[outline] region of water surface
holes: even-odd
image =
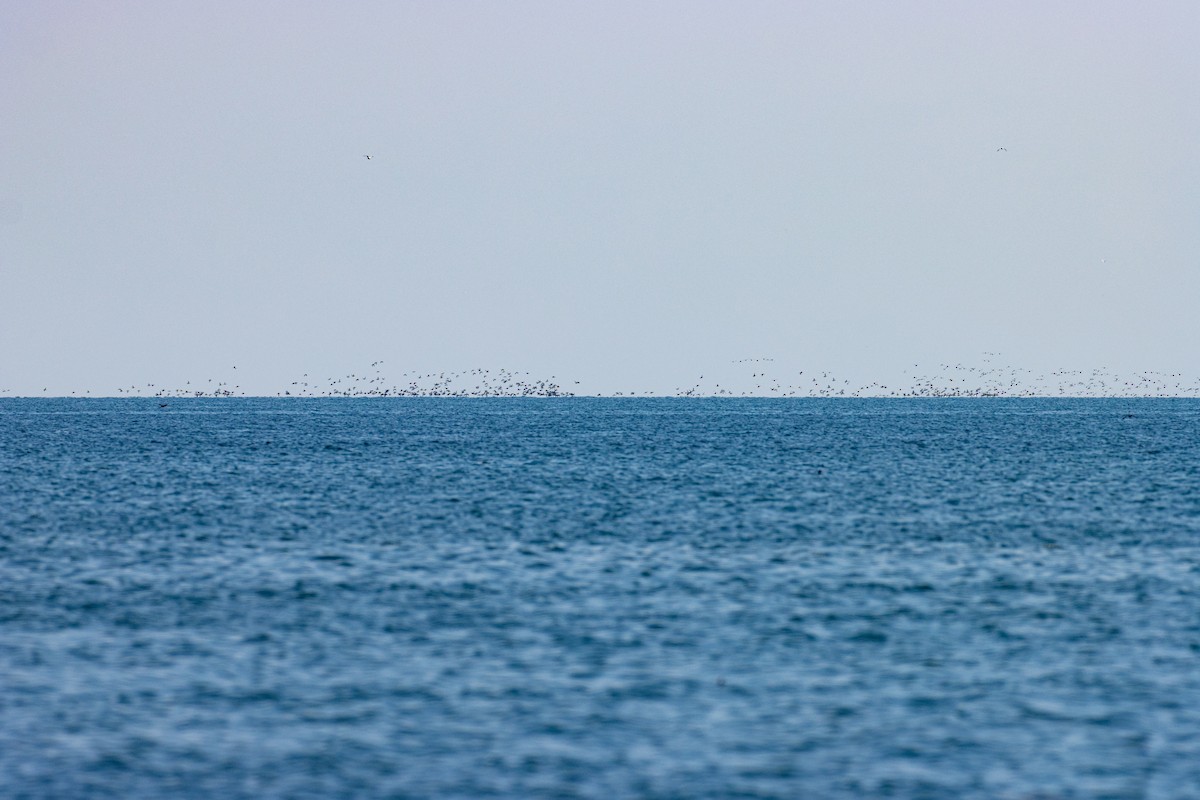
[[[279,400],[0,400],[0,795],[7,797],[692,797],[1196,797],[1200,786],[1200,400],[661,400],[412,398]]]

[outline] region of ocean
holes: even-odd
[[[176,399],[123,399],[0,399],[0,796],[10,798],[1200,798],[1200,399],[584,399],[580,398]]]

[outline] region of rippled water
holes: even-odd
[[[406,400],[171,400],[0,400],[0,795],[7,797],[1052,797],[1200,797],[1200,400]]]

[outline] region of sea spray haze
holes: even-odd
[[[16,798],[216,797],[793,798],[1195,797],[1200,778],[1200,401],[1190,399],[829,399],[279,399],[0,400],[0,795]]]

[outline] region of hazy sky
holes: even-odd
[[[383,358],[391,371],[504,367],[580,381],[590,391],[670,387],[714,365],[754,356],[873,380],[918,362],[971,359],[998,350],[1015,365],[1200,370],[1200,2],[1172,2],[422,2],[0,2],[0,390],[50,394],[226,375],[233,364],[249,387],[272,391],[302,373],[346,373]]]

